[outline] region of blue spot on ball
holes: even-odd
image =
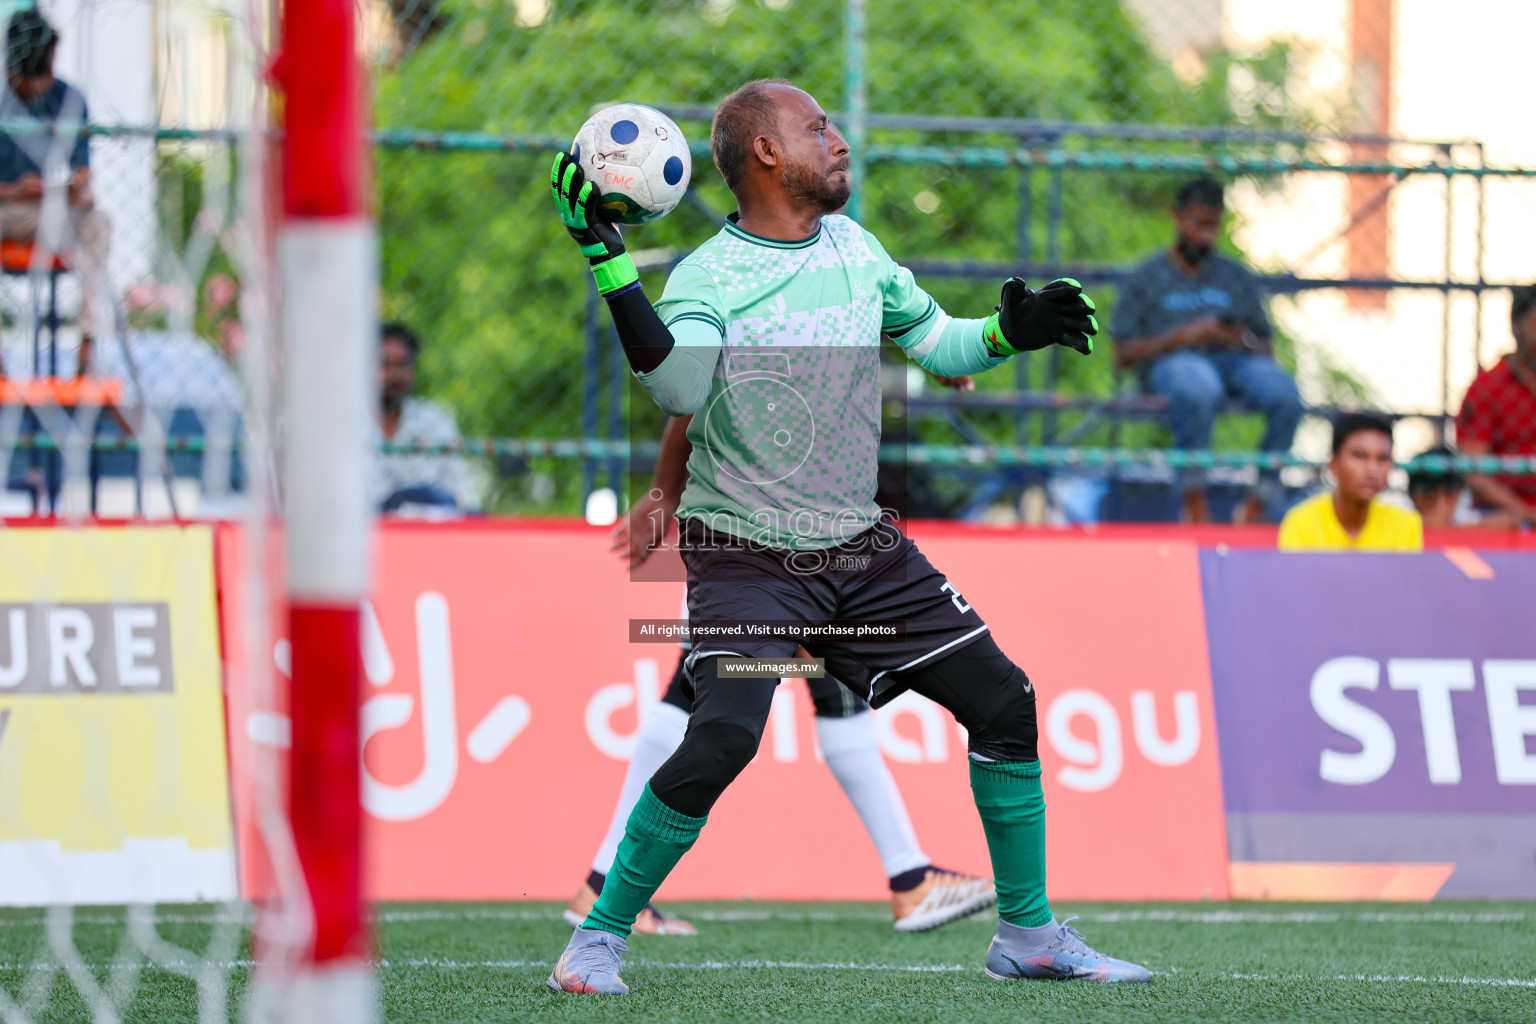
[[[609,130],[613,141],[620,145],[627,145],[634,142],[638,138],[639,132],[638,126],[631,120],[622,120],[614,123]]]
[[[684,171],[683,161],[678,156],[671,156],[665,163],[663,169],[663,177],[668,185],[676,185],[682,178]]]
[[[574,161],[579,163],[581,159],[581,148],[579,142],[573,145],[571,155]]]

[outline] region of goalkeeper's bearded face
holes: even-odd
[[[779,107],[779,127],[782,158],[779,183],[786,195],[823,213],[831,213],[845,206],[851,193],[848,144],[818,104],[809,94],[792,87],[780,87],[774,90]]]
[[[782,171],[780,184],[791,198],[810,206],[823,213],[831,213],[841,209],[847,204],[851,194],[851,181],[848,175],[845,156],[843,167],[835,167],[829,174],[806,164],[787,162]]]

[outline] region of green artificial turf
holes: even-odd
[[[980,917],[920,935],[897,935],[879,904],[714,903],[668,907],[700,926],[696,938],[633,937],[623,974],[634,993],[625,999],[547,993],[542,982],[570,933],[550,904],[391,905],[378,908],[378,929],[385,1019],[391,1022],[821,1020],[882,1022],[1119,1021],[1536,1021],[1536,905],[1515,903],[1354,904],[1079,904],[1057,906],[1058,915],[1076,914],[1089,942],[1104,952],[1143,963],[1155,972],[1150,986],[1108,986],[1077,982],[997,983],[980,973],[993,923]],[[138,957],[120,952],[121,913],[92,908],[78,912],[70,933],[101,986],[116,985],[124,1022],[197,1022],[195,982],[160,969],[126,967]],[[0,911],[0,988],[13,1000],[30,998],[35,1022],[87,1021],[92,1017],[64,973],[37,969],[51,955],[38,911]],[[161,908],[160,936],[201,953],[209,939],[212,908]],[[231,1020],[245,987],[248,969],[237,964],[229,968]],[[46,1007],[39,1010],[41,988],[52,987]]]

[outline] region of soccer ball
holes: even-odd
[[[656,220],[672,210],[683,198],[691,176],[691,156],[682,132],[669,117],[649,107],[627,103],[607,107],[590,117],[578,132],[569,153],[601,192],[601,207],[613,221],[625,224],[640,224]]]

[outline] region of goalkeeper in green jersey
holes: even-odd
[[[998,897],[999,929],[986,954],[985,973],[994,978],[1147,981],[1145,968],[1096,953],[1070,925],[1055,921],[1046,895],[1043,801],[1033,685],[992,640],[986,624],[958,590],[894,526],[875,500],[881,405],[880,336],[888,333],[923,369],[947,377],[1001,366],[1018,353],[1063,345],[1089,355],[1097,328],[1093,304],[1074,281],[1055,281],[1036,291],[1017,278],[1003,283],[1000,305],[986,319],[952,319],[886,254],[876,237],[836,212],[850,196],[848,145],[813,98],[785,81],[756,81],[735,90],[717,109],[710,138],[715,162],[740,207],[722,230],[677,266],[655,307],[645,297],[618,230],[600,213],[598,191],[570,155],[556,157],[551,183],[560,216],[589,262],[636,377],[669,415],[690,416],[688,478],[677,513],[694,647],[686,663],[694,704],[685,738],[647,783],[631,813],[601,894],[557,962],[547,985],[566,992],[625,993],[619,962],[635,918],[698,836],[713,804],[756,753],[778,679],[741,675],[739,658],[786,660],[801,646],[826,662],[827,671],[877,707],[909,688],[949,709],[967,730],[972,789],[990,852]],[[867,626],[875,641],[847,639],[847,624]]]

